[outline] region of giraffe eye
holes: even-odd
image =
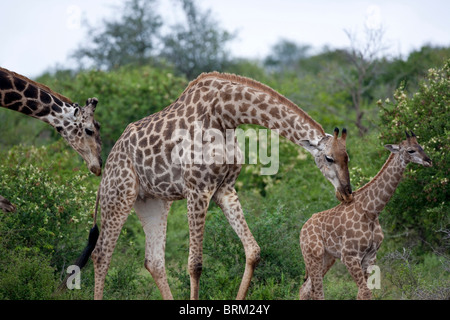
[[[85,131],[87,135],[92,136],[94,132],[92,130],[85,128]]]
[[[416,152],[415,150],[408,150],[408,153],[412,154]]]
[[[334,162],[334,159],[330,157],[325,155],[325,160],[326,158],[327,162],[332,163]]]

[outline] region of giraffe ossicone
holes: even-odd
[[[411,135],[406,133],[407,138],[399,144],[389,144],[385,146],[391,153],[381,170],[371,181],[353,193],[353,201],[349,203],[342,203],[331,209],[314,214],[302,227],[300,235],[300,244],[306,271],[306,279],[300,290],[300,299],[324,299],[323,286],[323,278],[334,263],[336,259],[340,259],[345,265],[358,287],[357,299],[371,299],[371,292],[367,284],[370,268],[375,264],[376,254],[383,240],[383,233],[378,218],[379,214],[389,201],[400,181],[407,164],[411,162],[428,167],[432,165],[431,160],[418,143],[415,135],[411,131]]]

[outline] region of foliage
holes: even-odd
[[[298,71],[302,60],[309,56],[307,52],[311,50],[311,46],[307,45],[299,45],[289,40],[285,39],[280,39],[272,48],[272,53],[267,56],[264,61],[264,65],[270,70],[286,73],[287,72]]]
[[[74,176],[72,172],[65,171],[65,165],[71,163],[69,153],[66,147],[58,143],[54,146],[37,148],[33,147],[16,147],[10,150],[3,160],[0,166],[1,174],[0,189],[4,197],[11,199],[18,208],[14,214],[2,215],[0,222],[1,243],[3,248],[19,252],[37,252],[46,255],[52,255],[55,260],[63,259],[58,262],[59,267],[66,261],[62,255],[79,248],[72,245],[75,239],[68,231],[72,225],[87,230],[90,223],[92,206],[95,201],[95,190],[88,184],[90,179],[83,165],[84,174]],[[49,154],[56,151],[58,156],[50,161],[48,161]],[[58,176],[54,177],[52,173],[58,172]],[[61,157],[65,161],[58,162]]]
[[[450,161],[450,61],[449,59],[441,69],[430,69],[427,81],[421,82],[419,91],[410,97],[401,87],[395,94],[395,101],[391,102],[387,100],[383,103],[379,102],[381,113],[380,138],[386,143],[397,143],[405,138],[404,130],[412,130],[416,135],[420,143],[433,162],[433,167],[427,168],[415,165],[409,165],[405,173],[405,178],[397,190],[397,194],[411,195],[394,197],[389,204],[383,217],[392,230],[399,232],[416,232],[422,238],[434,244],[440,242],[440,237],[436,235],[436,230],[449,228],[449,222],[448,211],[450,213],[448,180],[450,169],[449,165]]]
[[[71,152],[63,143],[59,142],[53,145],[38,148],[17,146],[11,149],[7,154],[3,154],[0,166],[0,189],[3,196],[11,200],[18,207],[15,213],[1,214],[0,221],[0,299],[49,299],[57,283],[57,270],[74,260],[85,236],[81,240],[72,230],[87,231],[91,218],[90,214],[95,198],[95,192],[90,186],[87,170],[84,165],[75,160],[70,156]],[[82,164],[83,174],[75,175],[73,169],[67,170],[67,167],[75,168]],[[51,159],[54,152],[57,156]]]
[[[218,27],[218,22],[211,17],[210,11],[205,12],[201,12],[193,0],[180,0],[186,19],[186,24],[178,24],[172,27],[172,32],[162,38],[163,48],[161,54],[169,63],[173,64],[176,70],[191,80],[203,72],[220,71],[229,63],[229,53],[226,49],[225,45],[234,38],[234,35]]]
[[[395,89],[403,85],[406,91],[413,92],[418,91],[420,83],[427,75],[430,68],[440,68],[446,60],[450,58],[450,48],[437,46],[425,45],[418,50],[411,52],[407,58],[396,58],[391,61],[383,59],[382,64],[383,72],[378,80],[379,85],[383,84],[388,84],[392,93],[393,93]]]
[[[348,111],[352,94],[335,84],[348,64],[345,50],[326,50],[316,55],[304,55],[293,69],[281,71],[274,67],[269,71],[261,62],[236,59],[226,66],[228,72],[251,77],[268,85],[289,98],[305,110],[330,133],[337,127],[348,127],[347,148],[350,158],[349,167],[353,191],[365,184],[379,171],[389,154],[382,144],[399,142],[404,136],[404,129],[412,129],[433,161],[432,169],[410,164],[404,179],[380,218],[385,236],[377,261],[382,273],[382,290],[373,290],[376,299],[407,299],[448,298],[449,268],[448,240],[449,236],[447,191],[449,132],[448,124],[449,62],[441,69],[431,69],[427,81],[420,81],[424,66],[436,65],[449,54],[445,48],[426,47],[412,53],[409,58],[377,61],[381,72],[369,80],[374,83],[362,96],[367,134],[360,138],[353,120],[357,114]],[[65,274],[65,268],[73,262],[85,245],[92,218],[99,178],[89,174],[85,164],[65,142],[47,125],[7,110],[1,113],[2,134],[0,142],[0,193],[17,205],[17,212],[0,215],[0,299],[93,299],[94,275],[91,263],[82,270],[81,290],[70,290],[61,295],[53,295],[53,291]],[[244,165],[236,185],[247,223],[261,248],[261,260],[255,272],[248,294],[249,299],[297,299],[304,274],[304,266],[298,240],[301,227],[312,214],[337,205],[333,188],[316,167],[311,155],[280,136],[279,169],[274,175],[260,176],[261,163]],[[187,78],[174,76],[175,70],[162,66],[128,66],[105,71],[94,70],[77,72],[63,69],[41,76],[38,81],[67,96],[79,99],[81,105],[88,96],[100,98],[95,117],[100,121],[104,158],[127,125],[167,106],[176,99],[188,83]],[[204,299],[232,299],[236,296],[244,270],[245,258],[241,242],[218,207],[213,202],[209,209],[205,228],[203,273],[200,282],[200,297]],[[160,299],[161,295],[144,265],[145,240],[141,224],[132,211],[120,235],[106,280],[105,299]],[[166,251],[166,263],[169,282],[175,299],[188,299],[190,286],[187,265],[189,246],[186,200],[173,203],[169,216]],[[324,279],[326,299],[355,299],[357,288],[343,264],[337,262]],[[406,87],[393,92],[399,79],[407,79]],[[281,50],[272,54],[273,61],[285,61]],[[44,145],[38,148],[20,143]],[[382,98],[379,109],[374,102]],[[259,129],[253,125],[243,129]]]
[[[50,139],[51,133],[54,129],[49,125],[40,121],[30,121],[31,119],[27,116],[16,112],[12,110],[2,109],[1,111],[0,122],[1,133],[0,136],[0,150],[8,150],[14,146],[21,143],[32,145],[42,145],[47,143]],[[17,134],[18,127],[20,131],[20,135]]]
[[[162,65],[168,63],[174,67],[178,74],[184,75],[191,80],[202,72],[223,70],[229,61],[229,53],[226,49],[226,45],[233,39],[234,35],[220,28],[218,22],[213,19],[210,11],[202,12],[193,0],[179,0],[183,12],[186,18],[184,22],[169,26],[164,25],[162,17],[155,10],[158,1],[129,0],[124,3],[122,7],[117,9],[118,19],[104,20],[102,27],[88,27],[87,38],[72,55],[81,67],[85,65],[103,70],[113,70],[123,66]],[[160,33],[164,26],[171,31],[165,34]]]
[[[88,27],[88,36],[90,39],[80,44],[80,48],[75,51],[72,55],[82,66],[86,60],[99,69],[105,69],[110,70],[122,66],[131,64],[138,65],[144,65],[150,61],[158,42],[159,31],[162,25],[162,18],[154,12],[155,1],[129,0],[124,3],[123,7],[117,10],[122,14],[118,20],[103,20],[103,28],[95,27]]]
[[[383,257],[383,262],[386,272],[386,280],[398,289],[399,298],[421,300],[448,300],[450,297],[450,280],[448,273],[449,261],[443,262],[447,264],[442,268],[442,262],[438,255],[430,254],[425,254],[423,263],[418,263],[416,258],[412,256],[412,249],[404,249],[393,251]],[[447,272],[442,272],[442,269],[446,269]]]
[[[56,283],[56,277],[53,269],[49,264],[49,259],[45,254],[33,252],[28,254],[22,251],[6,251],[0,248],[0,300],[44,300],[51,299],[54,286]]]

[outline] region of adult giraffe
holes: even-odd
[[[43,85],[16,73],[0,67],[0,106],[9,109],[16,111],[45,122],[49,124],[56,129],[72,148],[76,150],[86,162],[88,167],[91,172],[98,176],[101,174],[101,169],[102,163],[101,154],[100,125],[94,118],[94,113],[98,100],[95,98],[89,98],[86,102],[86,107],[80,108],[77,104],[73,103],[67,98],[53,91],[49,88]],[[7,212],[15,210],[15,206],[11,204],[8,200],[0,195],[0,209]]]
[[[303,147],[313,154],[317,165],[324,175],[335,187],[337,197],[342,201],[351,201],[352,197],[347,164],[348,158],[345,147],[346,130],[340,139],[336,128],[333,136],[325,134],[323,128],[293,103],[267,86],[247,78],[215,72],[201,75],[189,85],[177,100],[165,109],[129,125],[114,146],[108,157],[97,200],[101,206],[102,226],[98,241],[96,237],[98,231],[95,220],[88,247],[87,254],[93,249],[92,255],[95,271],[95,299],[102,299],[105,278],[120,231],[133,206],[143,226],[146,237],[146,254],[145,265],[153,277],[164,299],[173,299],[166,277],[164,253],[165,249],[167,216],[173,200],[187,199],[190,242],[188,266],[191,280],[191,299],[198,299],[200,274],[202,269],[202,254],[203,234],[207,209],[211,198],[218,204],[243,243],[246,256],[246,267],[237,298],[245,298],[254,269],[259,260],[260,249],[246,223],[234,186],[241,168],[241,155],[239,149],[219,148],[209,151],[210,143],[215,139],[225,141],[228,134],[241,124],[257,124],[272,129],[277,129],[282,136]],[[198,151],[223,152],[224,158],[233,157],[234,161],[208,163],[194,160],[203,157]],[[182,130],[195,143],[175,152],[175,147],[180,146],[180,135],[173,134]]]

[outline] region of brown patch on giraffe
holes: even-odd
[[[0,71],[1,71],[11,76],[11,78],[17,78],[28,83],[30,88],[31,85],[41,89],[67,103],[72,104],[74,103],[68,98],[56,92],[55,92],[48,87],[42,84],[36,82],[22,75],[16,73],[12,71],[0,67]]]
[[[16,92],[7,92],[4,94],[3,103],[6,106],[11,104],[16,101],[22,100],[22,95]]]
[[[26,88],[27,84],[27,82],[21,79],[16,77],[15,79],[14,77],[14,87],[15,87],[17,91],[21,92]]]
[[[225,104],[224,107],[224,109],[228,111],[232,116],[235,116],[236,114],[236,110],[233,104]]]
[[[200,99],[200,91],[195,91],[194,97],[192,101],[195,105]]]
[[[294,103],[271,88],[261,83],[251,79],[231,74],[226,74],[215,72],[209,73],[203,73],[196,79],[190,82],[188,86],[184,92],[186,92],[194,86],[199,82],[208,78],[215,78],[229,81],[238,83],[253,88],[253,89],[262,91],[267,94],[276,101],[287,106],[289,109],[293,110],[302,117],[305,121],[324,135],[326,135],[321,125],[314,120],[305,112],[296,105]],[[251,96],[248,96],[246,92],[244,96],[246,99],[251,101]]]

